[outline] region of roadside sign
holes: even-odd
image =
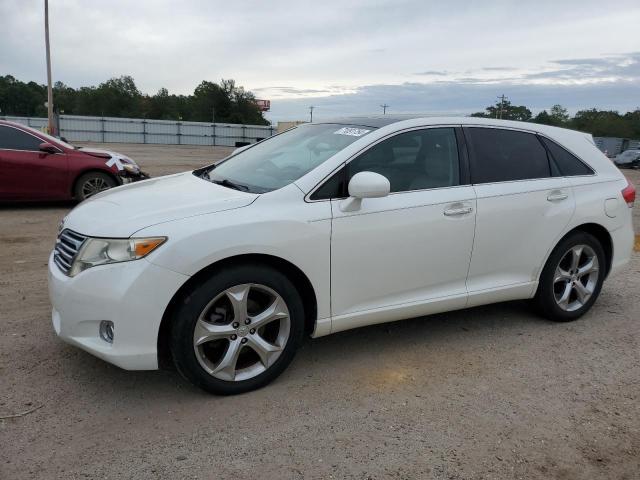
[[[268,100],[256,99],[255,102],[260,110],[263,111],[269,111],[270,109],[270,100]]]

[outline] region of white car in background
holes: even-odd
[[[80,204],[65,219],[48,265],[54,329],[62,339],[124,369],[157,369],[161,359],[172,358],[179,371],[194,384],[212,393],[231,394],[259,388],[272,380],[288,366],[305,334],[317,337],[358,327],[509,300],[531,299],[543,315],[558,322],[577,319],[592,307],[606,278],[629,261],[634,240],[631,212],[636,192],[614,165],[596,148],[590,135],[549,126],[476,118],[398,118],[383,116],[302,125],[258,143],[213,166],[116,188]]]
[[[625,168],[640,168],[640,150],[626,150],[615,157],[613,161],[617,166]]]

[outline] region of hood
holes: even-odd
[[[101,237],[129,237],[139,230],[149,226],[184,218],[243,207],[252,203],[259,195],[239,191],[217,185],[197,177],[190,172],[156,178],[130,184],[103,192],[82,203],[70,212],[64,220],[64,227],[85,235]]]
[[[114,163],[118,166],[118,163],[137,165],[135,161],[129,157],[123,154],[117,152],[87,147],[78,148],[79,151],[95,157],[109,159],[114,159]],[[122,169],[119,167],[117,168],[120,170]]]

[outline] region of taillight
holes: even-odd
[[[622,195],[627,204],[629,208],[633,207],[636,196],[636,190],[634,186],[629,182],[628,183],[627,187],[622,190]]]

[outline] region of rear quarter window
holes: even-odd
[[[590,175],[594,173],[592,169],[575,156],[556,143],[544,137],[539,137],[550,153],[552,160],[558,168],[560,175],[565,176]]]

